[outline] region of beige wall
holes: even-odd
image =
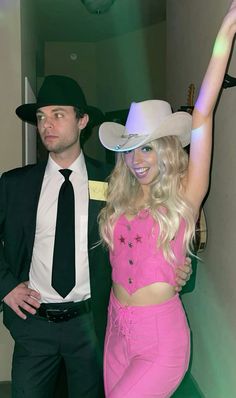
[[[39,39],[36,28],[36,24],[35,22],[37,17],[35,14],[34,5],[32,0],[20,0],[21,8],[21,47],[22,79],[22,88],[24,84],[24,77],[27,76],[31,86],[35,93],[36,91],[37,58],[39,52],[42,51],[42,45]],[[24,103],[24,92],[22,92],[22,100]]]
[[[14,115],[14,111],[16,107],[21,101],[21,57],[20,28],[20,0],[2,0],[1,5],[0,32],[0,52],[1,56],[0,91],[0,116],[1,124],[0,167],[0,173],[14,167],[22,165],[22,145],[21,124]],[[12,339],[2,323],[2,313],[0,319],[0,381],[6,380],[10,380],[10,367],[13,345]]]
[[[15,109],[24,99],[23,81],[26,75],[29,79],[32,87],[35,89],[36,73],[36,57],[38,44],[34,27],[34,18],[32,4],[32,0],[1,0],[0,30],[0,46],[1,62],[0,85],[1,89],[0,94],[1,139],[0,152],[0,173],[6,170],[22,165],[24,154],[24,142],[22,138],[22,124],[19,119],[15,116]]]
[[[236,118],[235,106],[236,100],[236,87],[224,91],[216,113],[215,122],[215,134],[213,166],[210,194],[205,206],[208,224],[209,236],[206,250],[202,256],[203,262],[198,264],[197,284],[194,292],[184,297],[184,302],[188,313],[193,334],[193,353],[192,374],[196,379],[206,398],[233,398],[236,393],[236,319],[235,315],[236,299],[235,287],[236,277],[235,257],[236,191],[235,173],[236,163],[236,136],[235,132]],[[212,1],[199,0],[195,2],[187,0],[167,0],[167,96],[176,109],[181,105],[185,104],[188,85],[193,82],[198,89],[209,59],[214,38],[222,18],[231,0]],[[234,51],[229,73],[236,77],[236,51]]]
[[[10,335],[8,331],[3,324],[2,319],[2,312],[0,315],[0,359],[1,357],[0,364],[0,382],[3,381],[7,381],[11,380],[11,363],[13,348],[13,340]]]
[[[140,101],[141,100],[154,97],[163,97],[165,93],[165,22],[148,28],[96,43],[50,42],[46,43],[45,50],[45,75],[50,74],[67,74],[78,81],[86,94],[87,100],[89,104],[97,106],[105,112],[127,108],[132,100]],[[69,56],[75,52],[78,58],[74,61]]]
[[[21,62],[20,23],[20,0],[2,0],[1,5],[0,32],[0,52],[1,56],[0,91],[0,115],[1,125],[0,166],[0,173],[8,169],[21,165],[22,159],[22,147],[21,124],[14,115],[15,108],[21,101]]]
[[[22,124],[15,114],[16,107],[21,104],[24,97],[23,83],[25,75],[28,77],[33,88],[35,88],[36,64],[36,56],[39,46],[34,29],[34,16],[32,12],[32,0],[1,0],[0,33],[0,52],[1,56],[0,91],[1,144],[0,147],[0,173],[9,169],[23,165],[24,147],[24,142],[22,138]],[[13,345],[13,341],[8,332],[2,324],[2,313],[0,319],[0,381],[10,380],[10,373]]]

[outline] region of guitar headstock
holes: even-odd
[[[180,107],[179,111],[185,111],[191,114],[194,108],[194,101],[195,87],[193,83],[191,83],[188,88],[187,103],[186,105]]]

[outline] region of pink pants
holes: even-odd
[[[104,364],[104,370],[105,392],[107,398],[166,398],[171,396],[181,381],[188,367],[190,352],[190,333],[185,314],[180,300],[178,295],[163,303],[157,305],[141,306],[122,306],[111,291],[108,313],[108,320],[105,343]]]

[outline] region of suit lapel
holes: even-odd
[[[29,251],[30,257],[31,257],[33,245],[34,243],[36,224],[37,208],[43,180],[46,164],[47,163],[41,163],[30,169],[27,176],[25,180],[25,191],[27,194],[27,199],[25,202],[25,213],[28,215],[25,218],[26,221],[24,226],[26,237],[27,246]]]
[[[88,247],[90,248],[99,240],[98,231],[97,218],[99,213],[101,209],[104,205],[104,201],[91,199],[89,194],[88,222]],[[98,177],[100,173],[97,167],[85,156],[85,159],[88,176],[88,180],[101,180],[103,179]]]
[[[88,232],[89,244],[91,240],[91,234],[94,227],[95,223],[97,223],[97,216],[101,205],[100,201],[92,200],[89,195],[88,214]],[[94,178],[94,172],[92,163],[85,157],[86,164],[88,175],[88,180],[90,180]]]

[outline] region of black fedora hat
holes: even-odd
[[[69,77],[61,75],[50,75],[45,77],[45,79],[38,93],[37,99],[36,103],[23,104],[16,109],[16,113],[19,118],[25,122],[35,125],[37,124],[36,113],[37,109],[45,106],[54,105],[58,105],[71,106],[75,107],[79,109],[83,112],[88,114],[90,118],[90,125],[95,125],[100,123],[104,120],[104,116],[102,112],[97,108],[87,105],[84,93],[78,83],[73,79]]]

